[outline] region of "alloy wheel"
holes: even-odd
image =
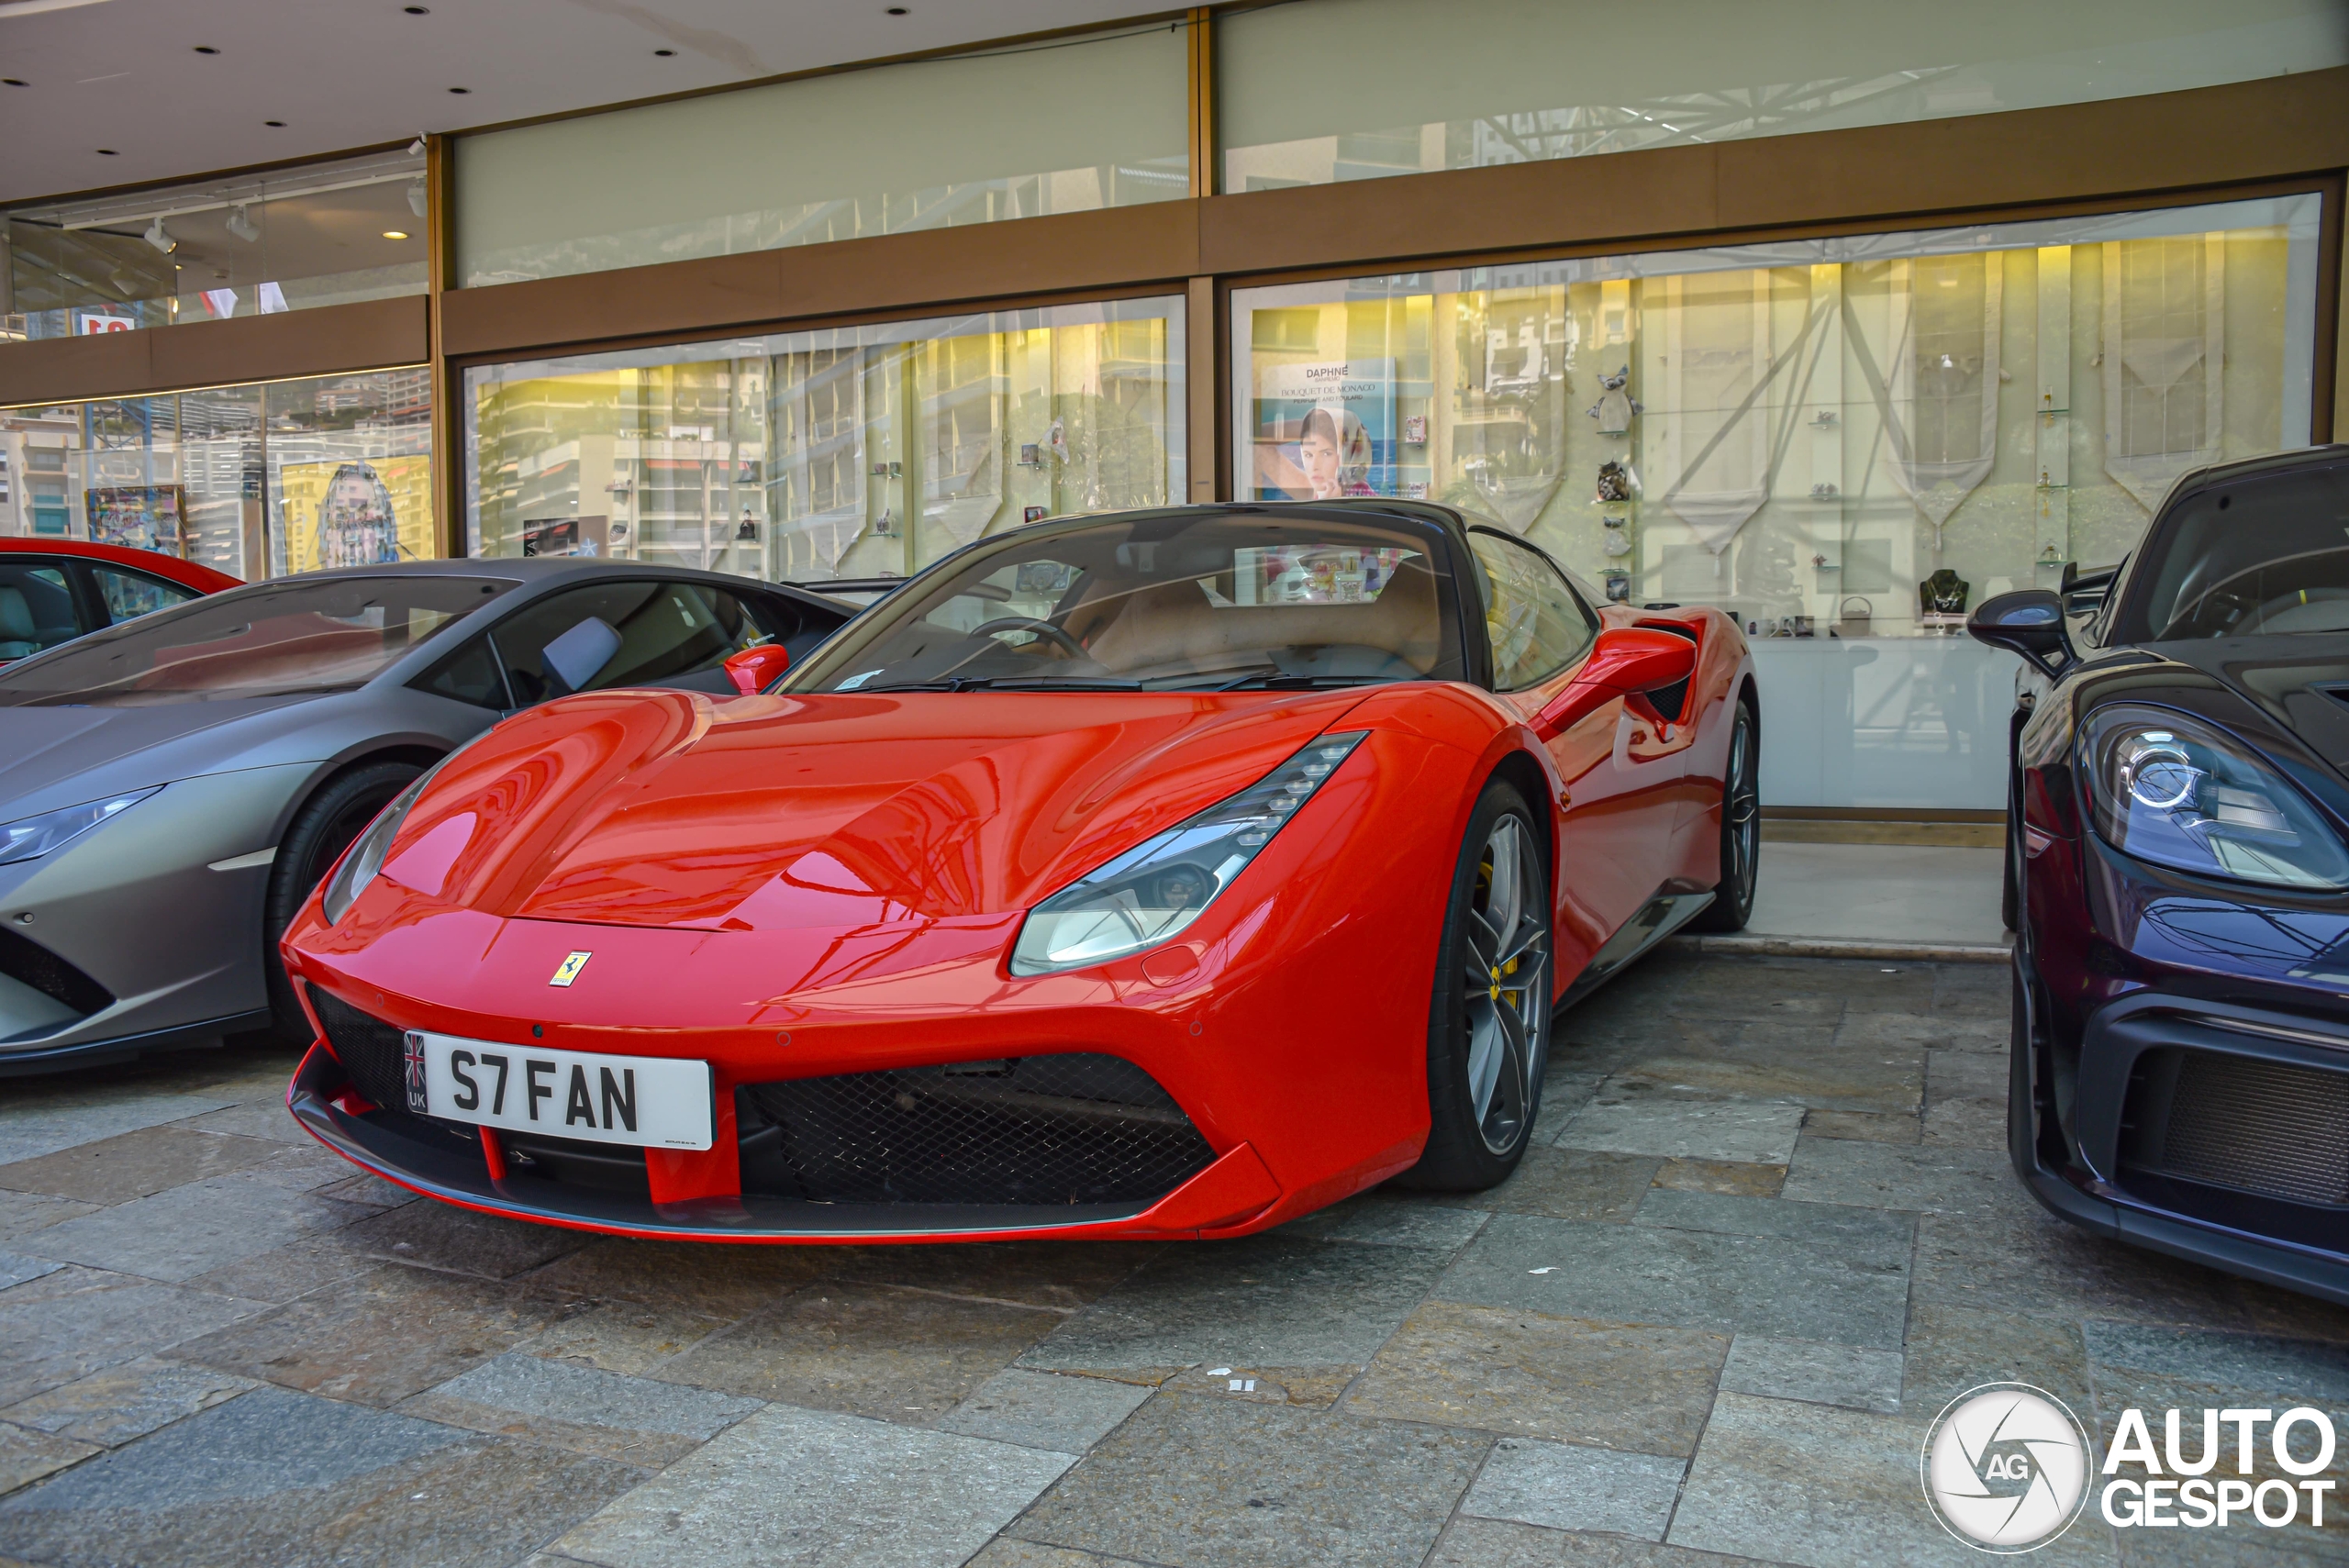
[[[1726,841],[1731,863],[1724,868],[1726,890],[1733,891],[1742,906],[1751,904],[1757,870],[1760,821],[1757,775],[1750,719],[1741,706],[1733,730],[1725,794]]]
[[[1495,820],[1479,859],[1475,893],[1467,921],[1463,993],[1468,1031],[1467,1085],[1480,1135],[1487,1150],[1501,1155],[1515,1148],[1524,1135],[1545,1064],[1550,1008],[1550,921],[1539,853],[1521,817],[1507,813]]]

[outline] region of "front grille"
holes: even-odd
[[[43,994],[85,1018],[111,1005],[115,999],[110,992],[89,975],[43,946],[7,929],[0,927],[0,973]]]
[[[325,1029],[327,1040],[358,1093],[379,1107],[404,1113],[406,1104],[405,1073],[405,1030],[362,1012],[316,986],[309,987],[308,996]]]
[[[2165,1127],[2157,1135],[2159,1173],[2303,1204],[2338,1206],[2349,1201],[2349,1073],[2207,1051],[2181,1051]]]
[[[747,1086],[739,1097],[744,1192],[824,1201],[1041,1205],[1153,1202],[1212,1162],[1213,1151],[1170,1095],[1144,1070],[1112,1056],[1080,1052],[782,1081]]]

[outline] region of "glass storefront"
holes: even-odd
[[[1217,30],[1222,190],[1230,193],[2043,107],[2246,81],[2349,64],[2349,10],[2333,0],[2247,0],[2216,8],[2200,0],[1978,0],[1961,6],[1905,2],[1807,8],[1801,15],[1742,0],[1652,0],[1641,6],[1567,6],[1531,0],[1450,0],[1436,28],[1421,0],[1295,0],[1226,16]]]
[[[250,580],[327,567],[436,558],[440,553],[431,480],[429,372],[418,367],[140,397],[0,409],[0,536],[91,540],[162,550]]]
[[[1749,627],[1765,682],[1765,797],[1776,805],[1995,807],[2001,803],[2010,660],[1960,636],[1965,607],[2011,587],[2058,584],[2065,563],[2112,565],[2131,548],[2170,483],[2191,467],[2310,443],[2321,203],[2311,195],[2091,217],[1447,271],[1234,291],[1234,482],[1242,499],[1375,495],[1439,499],[1492,516],[1627,602],[1716,604]]]
[[[1188,196],[1187,38],[1178,23],[802,79],[464,137],[457,143],[457,276],[469,287],[909,231],[1123,206]]]
[[[468,369],[464,379],[468,552],[476,556],[591,554],[660,561],[783,581],[907,574],[961,545],[1011,526],[1073,512],[1165,504],[1186,495],[1182,300],[1164,296],[808,331]]]
[[[397,152],[85,201],[21,206],[6,213],[6,266],[0,266],[0,336],[39,339],[260,315],[426,292],[428,282],[423,155]]]

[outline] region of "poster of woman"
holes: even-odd
[[[315,538],[317,565],[325,569],[397,562],[400,557],[397,523],[390,492],[371,464],[361,462],[340,463],[328,483],[318,506]]]
[[[1259,499],[1321,499],[1394,493],[1395,386],[1392,360],[1270,364],[1258,368],[1252,421],[1255,426],[1252,493]]]

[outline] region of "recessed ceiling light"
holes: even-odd
[[[284,128],[286,122],[280,120],[271,119],[263,122],[266,127],[279,128]]]
[[[428,7],[420,6],[409,6],[403,8],[406,14],[413,16],[422,16],[429,14]]]
[[[10,78],[0,78],[0,84],[17,87],[23,87],[29,84],[21,79]]]
[[[97,149],[96,151],[98,155],[106,156],[117,156],[118,152],[115,150],[107,149]]]
[[[656,49],[653,52],[656,57],[665,58],[674,57],[676,51],[672,49]]]
[[[395,229],[382,231],[382,238],[392,240],[405,240],[410,237],[406,231]]]
[[[209,46],[195,46],[194,51],[205,55],[217,55],[220,52],[218,49]]]
[[[469,94],[470,88],[459,86],[452,86],[447,90],[450,94],[462,95]]]
[[[908,14],[908,8],[904,6],[891,6],[886,8],[886,14],[895,17],[901,17]]]

